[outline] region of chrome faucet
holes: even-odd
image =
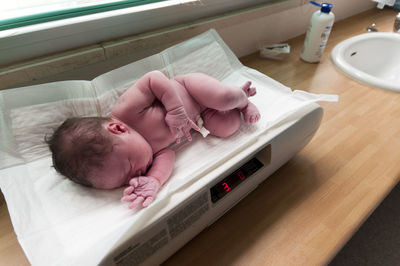
[[[395,19],[393,28],[393,32],[398,33],[400,33],[400,13],[398,13]]]
[[[378,32],[378,28],[377,30],[376,25],[374,22],[371,26],[366,28],[367,32]]]

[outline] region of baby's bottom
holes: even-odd
[[[213,109],[208,108],[203,111],[201,115],[204,122],[204,127],[209,130],[212,135],[223,138],[231,135],[237,131],[241,124],[240,110],[235,109],[227,111],[220,111]]]

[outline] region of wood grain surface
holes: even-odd
[[[303,90],[314,93],[338,94],[341,100],[337,103],[321,103],[325,111],[321,127],[312,141],[292,159],[271,176],[253,192],[214,224],[206,229],[164,263],[166,265],[320,265],[327,263],[346,242],[400,179],[400,94],[372,88],[358,83],[346,77],[335,69],[329,58],[331,49],[342,40],[365,32],[366,27],[376,22],[379,31],[391,31],[397,11],[373,9],[339,22],[335,24],[320,64],[308,64],[299,59],[305,35],[289,40],[291,51],[289,57],[281,61],[262,59],[257,53],[240,59],[244,64],[261,72],[295,90]],[[15,237],[4,200],[0,199],[0,265],[29,265],[27,260]]]

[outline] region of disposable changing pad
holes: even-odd
[[[117,241],[124,237],[126,232],[135,233],[145,228],[164,213],[178,204],[181,198],[190,196],[186,192],[189,187],[199,185],[202,177],[251,144],[261,135],[265,135],[273,128],[290,122],[301,109],[318,100],[336,101],[336,96],[311,94],[304,92],[293,92],[288,88],[261,73],[243,66],[213,29],[194,38],[172,47],[160,53],[102,75],[91,81],[66,81],[14,89],[0,92],[0,119],[1,137],[0,148],[0,185],[7,202],[13,225],[19,241],[32,265],[97,265]],[[192,133],[193,141],[172,145],[176,152],[176,162],[172,176],[149,207],[136,211],[129,210],[126,204],[120,202],[122,189],[103,191],[82,187],[60,176],[51,166],[51,156],[42,138],[69,116],[78,116],[108,115],[115,102],[125,89],[150,70],[162,70],[168,77],[193,72],[201,72],[214,77],[227,84],[241,86],[249,79],[257,89],[257,95],[250,99],[260,109],[261,119],[257,124],[251,125],[242,124],[239,131],[227,139],[219,139],[210,135],[204,138],[198,133]]]

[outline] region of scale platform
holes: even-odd
[[[185,198],[173,208],[142,231],[129,235],[129,233],[114,246],[110,253],[105,256],[100,265],[116,265],[120,266],[145,265],[159,265],[178,250],[194,237],[207,227],[211,225],[252,191],[269,176],[298,152],[310,141],[319,127],[322,118],[323,110],[318,104],[313,103],[302,110],[299,118],[278,128],[273,129],[264,136],[260,136],[256,142],[251,144],[242,153],[220,167],[216,168],[213,172],[215,176],[204,186],[193,192],[190,197]]]

